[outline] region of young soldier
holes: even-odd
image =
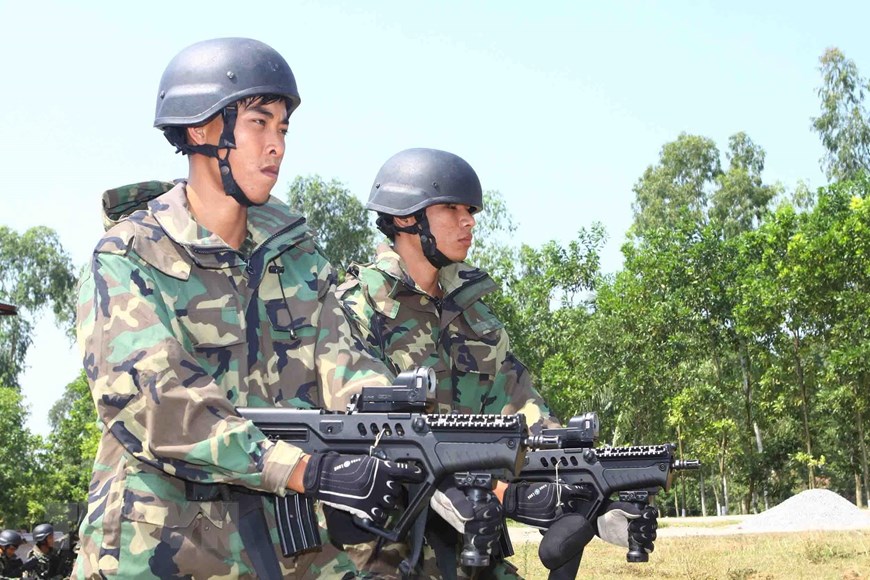
[[[29,576],[40,579],[58,579],[63,577],[61,569],[61,560],[60,555],[55,548],[54,528],[51,524],[45,523],[34,526],[32,534],[34,546],[29,552],[27,556],[28,565],[32,566]]]
[[[369,349],[395,370],[421,365],[433,367],[438,377],[437,399],[439,412],[525,414],[533,432],[559,424],[532,383],[530,373],[511,351],[509,338],[502,324],[482,300],[497,287],[484,271],[463,263],[473,241],[474,214],[484,208],[480,181],[471,166],[455,154],[431,149],[408,149],[393,156],[380,168],[366,208],[378,212],[377,225],[392,243],[379,246],[374,263],[350,266],[345,283],[338,290],[339,300]],[[582,486],[519,483],[498,485],[496,492],[508,517],[543,529],[587,495]],[[369,546],[348,548],[358,565],[384,576],[407,547],[393,544],[374,557]],[[627,544],[628,519],[642,515],[615,510],[605,527]],[[488,577],[512,577],[516,570],[505,561],[485,572]],[[430,551],[426,560],[425,575],[439,577]],[[443,532],[430,529],[429,536],[442,535],[434,543],[444,543]],[[652,538],[644,543],[651,551]]]
[[[104,428],[94,467],[74,577],[183,577],[284,578],[304,575],[314,555],[280,558],[271,496],[301,493],[382,524],[404,481],[419,480],[419,469],[366,456],[308,455],[292,444],[271,441],[235,411],[240,406],[285,406],[342,409],[349,395],[363,384],[388,384],[392,377],[383,364],[360,351],[333,293],[336,276],[301,217],[270,196],[282,164],[289,117],[300,101],[293,73],[282,56],[262,42],[237,37],[204,41],[184,49],[169,63],[160,83],[154,124],[189,161],[189,178],[114,225],[100,240],[80,289],[77,336],[95,404]]]
[[[22,536],[16,531],[7,529],[0,532],[0,580],[4,580],[8,578],[21,578],[24,571],[24,566],[21,560],[16,553],[20,545],[24,543]]]

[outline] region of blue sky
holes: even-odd
[[[76,265],[83,265],[101,232],[100,197],[102,190],[131,182],[184,176],[187,165],[152,126],[157,84],[166,64],[180,49],[196,41],[221,36],[248,36],[264,41],[283,53],[296,75],[303,103],[291,119],[287,152],[276,192],[281,198],[295,175],[315,174],[340,180],[364,200],[379,166],[395,152],[414,146],[441,148],[460,154],[476,168],[485,188],[501,190],[518,225],[517,241],[533,245],[572,239],[579,228],[600,220],[611,236],[602,260],[606,272],[621,267],[620,247],[631,220],[632,187],[647,166],[656,162],[661,146],[684,132],[709,136],[724,150],[729,136],[742,130],[767,151],[766,179],[792,189],[801,179],[814,187],[825,184],[818,162],[823,150],[809,123],[818,112],[818,58],[827,46],[837,46],[866,73],[870,72],[869,5],[865,2],[558,2],[283,1],[274,3],[178,2],[0,2],[0,46],[3,80],[0,88],[0,169],[4,178],[0,201],[0,223],[21,232],[37,224],[55,228]],[[35,432],[47,433],[47,411],[79,369],[78,355],[47,318],[41,322],[22,382]]]

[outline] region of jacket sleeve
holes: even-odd
[[[344,411],[351,396],[359,391],[362,386],[383,386],[392,384],[394,375],[380,359],[369,343],[368,330],[363,320],[349,314],[337,298],[335,285],[333,282],[324,296],[320,318],[320,330],[316,347],[316,363],[324,397],[324,407],[331,410]],[[334,275],[330,274],[330,279],[334,279]]]
[[[284,495],[287,481],[301,454],[298,448],[287,443],[270,441],[251,423],[238,416],[226,393],[183,347],[173,326],[175,320],[147,266],[141,265],[135,255],[97,252],[80,287],[77,326],[78,341],[98,415],[108,431],[135,458],[172,476],[205,483],[228,483]]]

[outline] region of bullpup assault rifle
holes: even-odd
[[[530,436],[524,415],[426,414],[435,382],[434,372],[426,367],[399,374],[394,385],[386,387],[364,387],[352,400],[346,413],[285,408],[239,408],[237,412],[251,421],[270,438],[290,442],[308,453],[335,451],[339,453],[370,454],[395,462],[415,463],[423,469],[426,477],[422,484],[409,486],[409,504],[390,528],[379,528],[369,520],[353,518],[358,526],[390,541],[402,540],[414,526],[412,553],[416,551],[414,544],[422,541],[422,528],[431,497],[445,478],[458,476],[457,481],[489,480],[462,475],[468,472],[501,472],[513,478],[520,472],[527,452],[534,449],[557,448],[560,443],[557,436]],[[279,535],[286,556],[320,544],[315,528],[300,530],[300,522],[310,522],[310,501],[304,496],[290,494],[278,500]],[[466,544],[462,559],[464,565],[484,566],[489,564],[488,555],[476,553]],[[471,501],[481,501],[481,491],[472,487],[465,491]],[[413,554],[411,560],[403,562],[402,571],[408,574],[415,564]]]
[[[641,508],[646,507],[660,490],[670,490],[675,471],[700,469],[699,460],[681,460],[675,458],[675,447],[672,443],[615,447],[608,446],[596,447],[599,437],[599,424],[597,414],[591,412],[570,419],[566,428],[544,429],[541,436],[558,438],[562,448],[532,451],[526,455],[520,478],[527,481],[553,481],[571,484],[585,484],[592,493],[591,501],[583,502],[580,513],[588,522],[593,522],[605,501],[616,495],[622,501],[635,503]],[[549,579],[574,577],[580,562],[579,556],[565,562],[555,555],[548,558],[542,546],[542,561],[549,568],[556,568]],[[648,562],[648,554],[630,538],[626,559],[630,562]],[[560,547],[560,554],[568,554],[561,542],[557,541],[552,545]],[[555,537],[559,537],[559,531],[552,528]]]

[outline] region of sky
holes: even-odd
[[[152,126],[159,79],[168,61],[185,46],[213,37],[238,36],[260,39],[282,53],[295,73],[303,103],[291,118],[286,155],[274,194],[283,199],[294,176],[315,174],[340,181],[364,201],[380,165],[393,154],[408,147],[433,147],[461,155],[476,169],[485,190],[500,190],[518,227],[515,241],[535,246],[554,240],[567,244],[581,228],[601,221],[610,236],[601,258],[606,273],[621,268],[620,248],[632,219],[633,187],[647,166],[655,164],[662,146],[684,132],[712,138],[724,154],[729,136],[742,130],[768,153],[764,180],[792,190],[801,181],[815,188],[826,183],[818,163],[824,151],[810,121],[818,113],[819,57],[827,47],[837,46],[866,74],[870,69],[870,2],[689,2],[477,1],[382,1],[178,2],[0,1],[0,176],[0,224],[21,233],[38,224],[54,228],[77,268],[83,267],[102,232],[100,198],[104,190],[133,182],[184,177],[187,164]],[[39,323],[20,384],[30,410],[29,426],[35,433],[48,434],[48,411],[81,369],[79,353],[46,314]]]

